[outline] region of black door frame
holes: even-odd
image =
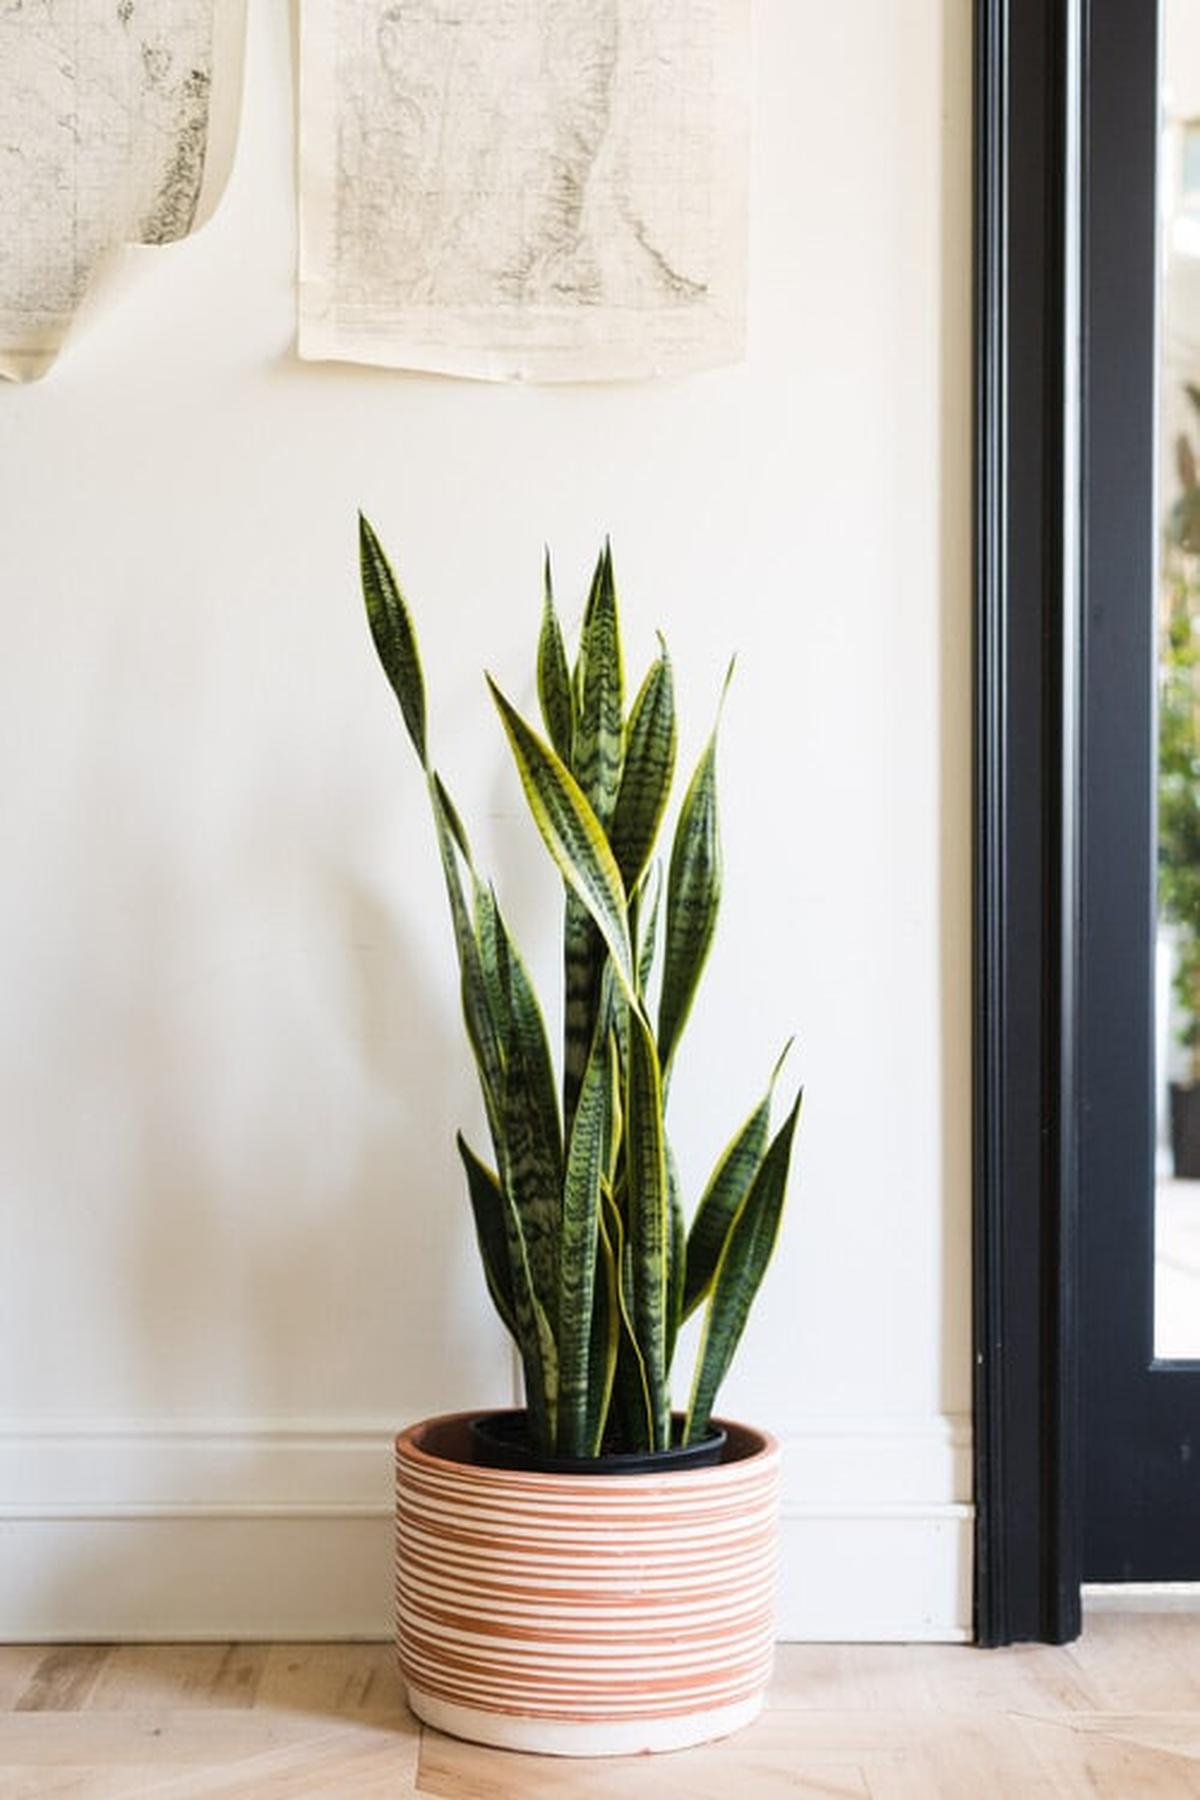
[[[1072,701],[1077,630],[1066,597],[1070,448],[1064,428],[1070,334],[1068,135],[1078,71],[1071,53],[1072,0],[977,0],[975,54],[976,481],[974,1314],[975,1318],[976,1637],[985,1646],[1032,1638],[1065,1642],[1079,1630],[1076,1127],[1076,948],[1070,926],[1076,913],[1078,712]]]
[[[1152,1362],[1152,1223],[1144,1186],[1153,1162],[1152,1012],[1154,628],[1150,608],[1129,601],[1153,591],[1157,6],[1149,0],[977,0],[976,21],[975,1303],[976,1633],[980,1644],[1067,1640],[1079,1633],[1081,1579],[1168,1579],[1200,1516],[1200,1479],[1187,1442],[1168,1442],[1163,1423],[1200,1395],[1200,1368]],[[1104,1427],[1119,1420],[1124,1454],[1105,1456]]]

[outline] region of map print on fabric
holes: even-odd
[[[748,0],[302,0],[300,354],[492,378],[562,380],[648,376],[733,360],[742,350],[744,305]]]
[[[108,254],[125,242],[159,246],[184,237],[212,210],[232,153],[240,84],[242,0],[0,0],[0,377],[35,380],[51,366],[98,269]],[[215,130],[214,90],[224,116]]]

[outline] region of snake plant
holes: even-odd
[[[616,1450],[658,1451],[671,1443],[670,1370],[678,1327],[700,1306],[706,1309],[681,1441],[700,1441],[777,1238],[800,1096],[773,1137],[768,1123],[779,1060],[762,1097],[718,1159],[688,1229],[665,1118],[670,1077],[715,929],[722,873],[716,787],[716,725],[699,760],[677,816],[665,885],[654,854],[674,775],[676,726],[672,669],[664,642],[627,711],[612,556],[606,544],[590,584],[574,666],[568,662],[546,559],[536,685],[545,732],[537,733],[489,677],[488,683],[533,819],[564,883],[564,1034],[561,1080],[557,1079],[539,1001],[491,886],[477,871],[466,832],[428,750],[424,683],[413,619],[371,524],[360,517],[361,580],[370,629],[426,780],[457,949],[465,1025],[478,1069],[494,1167],[458,1137],[487,1288],[522,1357],[530,1440],[542,1456],[594,1457]],[[662,909],[665,913],[656,1011],[650,999]]]

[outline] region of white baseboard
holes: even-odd
[[[41,1420],[0,1425],[0,1641],[203,1639],[381,1638],[390,1635],[392,1431],[379,1421],[263,1420],[190,1422]],[[960,1417],[803,1420],[785,1435],[780,1636],[795,1640],[966,1640],[971,1632],[970,1422]]]

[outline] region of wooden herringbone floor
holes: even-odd
[[[539,1800],[543,1796],[677,1797],[681,1800],[755,1800],[759,1796],[873,1796],[880,1800],[1060,1800],[1200,1800],[1200,1613],[1093,1613],[1081,1642],[1067,1648],[1027,1647],[988,1653],[950,1646],[783,1646],[770,1707],[760,1722],[733,1740],[672,1756],[591,1763],[526,1758],[459,1744],[419,1728],[404,1709],[388,1646],[373,1644],[0,1647],[0,1793],[5,1799],[68,1795],[85,1800],[190,1800],[213,1796],[266,1800],[391,1800],[413,1793],[463,1800]]]

